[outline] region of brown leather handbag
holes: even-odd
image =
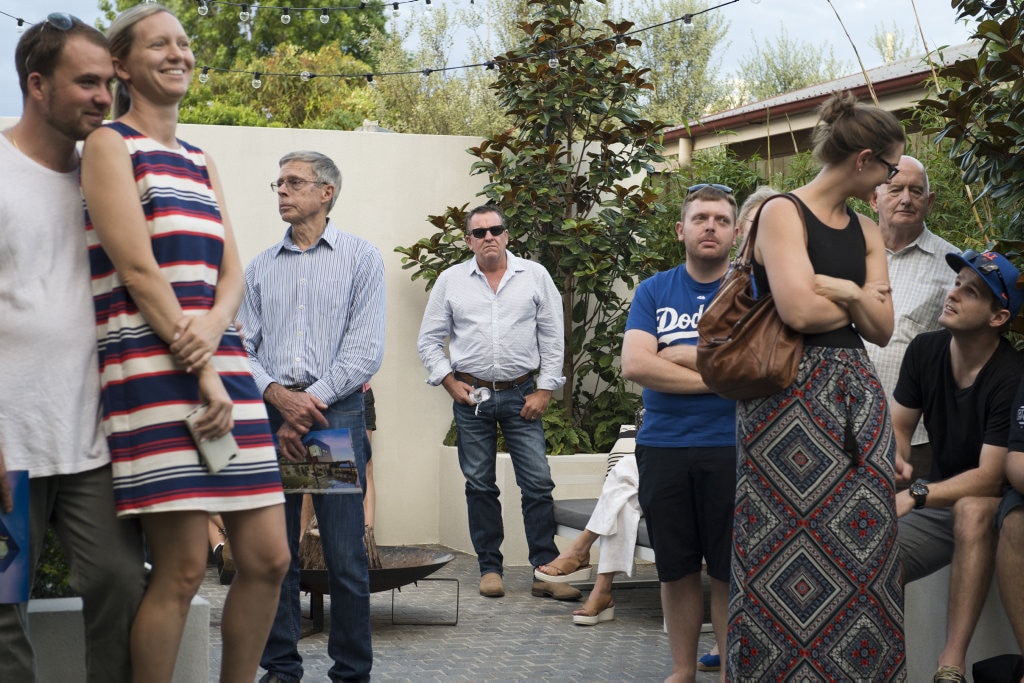
[[[778,392],[795,382],[802,353],[803,337],[784,323],[778,313],[770,291],[757,294],[753,275],[754,247],[762,205],[756,215],[747,238],[717,294],[705,310],[698,323],[697,367],[705,383],[711,391],[726,398],[740,400],[764,397]],[[765,203],[777,197],[785,197],[796,204],[806,233],[802,211],[795,198],[788,194],[771,196]]]

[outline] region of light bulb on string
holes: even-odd
[[[554,69],[559,69],[559,61],[555,52],[551,51],[549,54],[548,64],[549,68]]]
[[[203,66],[199,75],[198,80],[202,83],[207,83],[209,79],[209,72],[210,66]]]
[[[24,25],[26,21],[22,18],[17,18],[17,28],[16,30],[18,34],[23,33],[25,29]]]
[[[197,8],[197,13],[201,16],[207,16],[209,9],[208,5],[206,0],[201,0]]]
[[[282,8],[282,14],[280,18],[281,23],[286,25],[291,22],[291,17],[288,8]]]
[[[368,3],[364,0],[362,0],[359,5],[359,9],[362,10],[364,10],[366,8],[367,4]]]
[[[684,14],[682,18],[682,29],[689,31],[694,29],[693,19],[692,15],[688,14]]]
[[[626,51],[628,46],[625,41],[625,37],[622,35],[617,35],[615,38],[616,41],[615,46],[616,51],[621,53]]]
[[[251,16],[250,10],[248,4],[242,4],[241,6],[242,8],[239,13],[239,17],[240,21],[244,22],[248,22]]]
[[[301,81],[305,82],[309,82],[313,78],[313,74],[308,71],[304,70],[299,73]]]
[[[430,68],[426,68],[421,71],[421,77],[424,81],[429,80],[430,75],[432,74],[432,70]]]
[[[326,7],[321,9],[321,14],[319,17],[319,21],[323,24],[328,24],[330,20],[330,16]]]
[[[424,0],[425,4],[425,8],[430,11],[433,7],[432,6],[431,0]]]
[[[365,76],[368,86],[372,88],[376,88],[377,84],[374,79],[373,73],[367,73]]]
[[[261,76],[261,72],[254,72],[253,78],[251,82],[251,87],[254,89],[259,89],[262,85]]]
[[[394,1],[393,6],[393,11],[392,13],[394,17],[398,17],[400,13],[399,7],[399,3]]]
[[[493,70],[497,67],[494,61],[487,61],[485,64],[485,70]]]

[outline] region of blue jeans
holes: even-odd
[[[332,681],[369,680],[372,663],[370,623],[368,562],[364,544],[364,520],[361,496],[349,494],[312,495],[313,506],[318,520],[330,592],[330,616],[328,654],[335,663],[328,673]],[[301,494],[286,494],[285,508],[287,531],[292,557],[290,568],[284,579],[277,613],[259,665],[283,680],[297,682],[303,677],[302,660],[297,648],[301,627],[299,549]],[[358,391],[330,406],[326,413],[330,428],[350,428],[360,481],[364,482],[366,464],[370,448],[366,435],[362,392]],[[267,404],[271,427],[276,432],[283,422],[278,410]]]
[[[502,573],[503,558],[500,549],[504,534],[496,475],[497,429],[499,424],[509,449],[517,483],[521,491],[523,518],[531,565],[537,567],[557,557],[558,551],[553,539],[555,530],[552,493],[554,487],[547,460],[543,426],[541,420],[527,421],[520,417],[526,396],[535,390],[533,380],[528,380],[517,387],[492,393],[492,397],[478,406],[468,406],[453,402],[454,417],[458,432],[457,442],[460,466],[464,475],[470,534],[478,559],[481,574],[492,572]]]

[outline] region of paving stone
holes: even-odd
[[[477,593],[479,570],[474,556],[455,552],[455,559],[431,577],[459,579],[458,625],[399,625],[391,622],[453,620],[456,615],[456,590],[453,582],[423,581],[392,592],[371,594],[371,621],[374,655],[373,679],[381,681],[535,681],[573,683],[595,681],[661,681],[672,671],[653,565],[639,565],[632,580],[646,582],[640,587],[627,587],[624,580],[615,581],[616,619],[589,628],[572,625],[571,611],[580,604],[531,596],[532,573],[528,567],[509,567],[504,574],[506,594],[503,598],[484,598]],[[326,681],[332,662],[327,653],[329,618],[329,596],[325,596],[325,631],[299,640],[306,681]],[[221,656],[220,620],[227,587],[219,585],[215,569],[210,568],[200,592],[211,604],[210,683],[218,681]],[[709,651],[714,641],[711,633],[701,633],[700,653]],[[717,674],[697,672],[697,683],[717,682]],[[303,612],[308,614],[309,597],[302,595]]]

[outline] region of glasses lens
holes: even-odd
[[[67,31],[74,25],[75,17],[67,13],[61,12],[55,12],[48,15],[46,19],[46,23],[62,31]]]
[[[473,237],[477,239],[483,239],[488,232],[495,237],[499,236],[506,230],[505,226],[493,226],[488,228],[477,228],[470,231]]]
[[[722,184],[712,183],[702,183],[688,187],[687,193],[690,194],[705,188],[711,188],[727,194],[733,194],[733,189],[730,187]]]

